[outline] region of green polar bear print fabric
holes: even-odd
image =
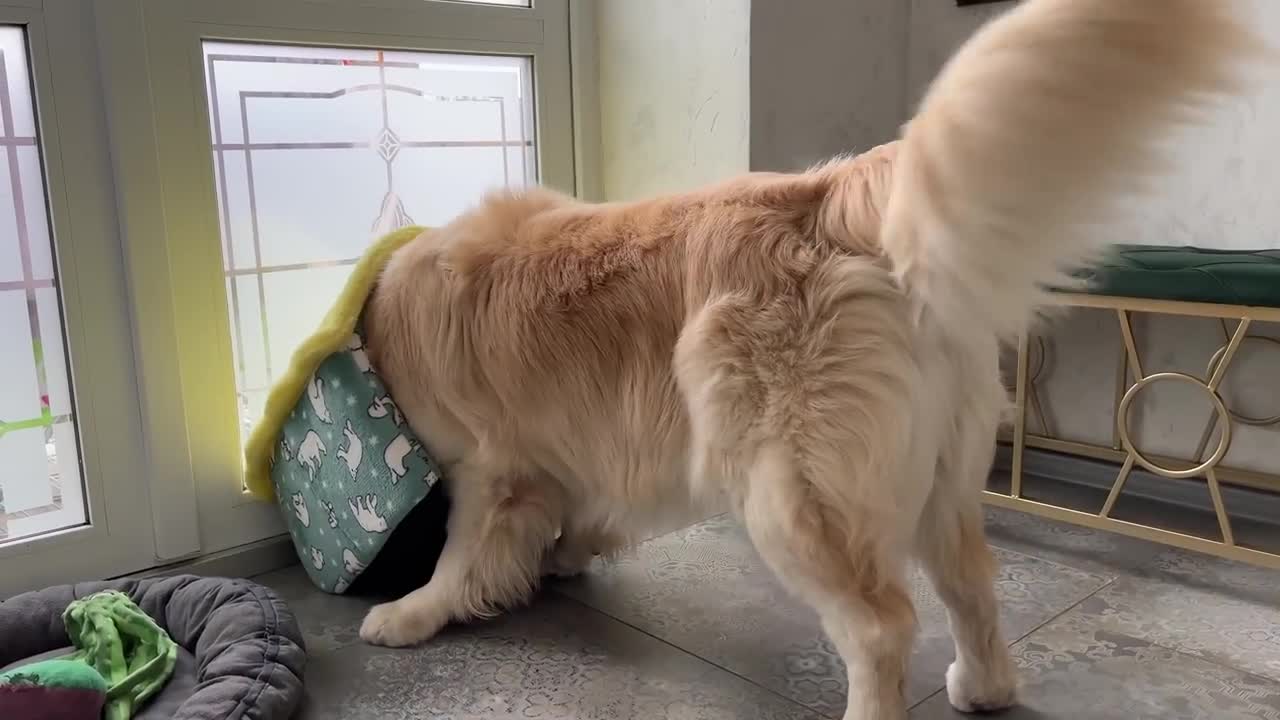
[[[296,549],[314,585],[327,592],[342,594],[378,553],[396,527],[442,476],[439,468],[417,441],[380,379],[374,374],[365,351],[359,326],[344,349],[327,357],[307,383],[306,390],[289,415],[273,456],[270,474]]]

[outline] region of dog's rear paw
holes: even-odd
[[[1016,675],[1010,662],[1003,658],[991,668],[971,668],[959,661],[954,662],[949,668],[946,675],[948,697],[951,705],[958,711],[966,713],[984,713],[997,712],[1014,706],[1017,702],[1017,686]]]
[[[578,547],[561,543],[556,545],[543,559],[543,576],[552,576],[563,579],[571,579],[584,573],[590,566],[595,556],[591,552]]]
[[[419,644],[427,640],[440,630],[441,625],[433,623],[421,614],[403,606],[402,602],[398,601],[374,606],[365,617],[360,629],[360,637],[370,644],[388,647],[405,647]]]

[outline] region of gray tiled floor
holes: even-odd
[[[490,622],[450,629],[420,649],[388,650],[362,645],[356,631],[368,601],[328,596],[314,590],[298,567],[258,578],[281,592],[300,616],[312,654],[302,718],[839,718],[844,699],[844,671],[811,612],[786,594],[763,567],[736,523],[719,517],[651,540],[617,563],[597,566],[584,578],[551,584],[529,607]],[[1280,720],[1280,575],[1005,511],[991,510],[987,519],[1002,570],[998,582],[1004,624],[1021,670],[1023,706],[1006,716],[1013,720],[1059,718]],[[907,689],[915,720],[958,717],[946,704],[942,674],[952,655],[942,608],[927,586],[916,577],[915,596],[921,628]]]
[[[815,613],[784,591],[757,559],[744,530],[729,518],[720,518],[648,542],[633,555],[557,588],[594,608],[824,714],[839,715],[844,706],[845,670],[820,628]],[[1105,577],[999,549],[1002,571],[998,581],[1007,636],[1019,638],[1104,587]],[[944,609],[921,576],[914,577],[914,596],[920,629],[907,690],[909,703],[923,700],[936,691],[953,654]]]

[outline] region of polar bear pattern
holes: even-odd
[[[337,350],[322,360],[298,390],[292,411],[284,421],[273,454],[275,462],[270,474],[297,555],[313,584],[326,592],[343,593],[359,583],[358,577],[377,556],[409,513],[425,498],[444,473],[415,436],[375,369],[367,365],[373,356],[357,326],[353,335],[344,335]]]
[[[327,450],[318,433],[314,430],[309,430],[299,446],[297,453],[297,459],[300,465],[308,471],[309,479],[313,482],[321,466],[323,457],[327,454]]]
[[[344,444],[337,452],[337,457],[345,462],[352,479],[356,479],[358,470],[362,460],[363,450],[363,443],[356,433],[351,421],[347,419],[343,428]]]
[[[386,417],[390,414],[396,427],[404,424],[404,419],[394,401],[387,394],[374,399],[373,403],[368,407],[368,416],[375,419],[381,419]]]
[[[306,502],[301,493],[294,493],[291,497],[291,501],[294,514],[303,528],[310,528],[310,523],[309,510]]]
[[[353,333],[350,337],[346,346],[352,357],[358,370],[363,373],[368,373],[372,371],[372,367],[369,359],[364,347],[364,342],[360,335]]]
[[[355,576],[360,574],[366,567],[354,554],[349,548],[344,548],[342,553],[344,568],[348,574]]]
[[[332,424],[332,417],[326,402],[323,390],[323,382],[318,375],[313,375],[307,386],[307,396],[312,408],[315,417],[325,424]]]
[[[407,472],[405,465],[405,460],[408,455],[415,450],[415,443],[403,434],[400,434],[388,445],[384,452],[384,460],[392,476],[392,484],[398,483]]]
[[[379,501],[378,495],[370,494],[349,498],[348,502],[351,512],[362,529],[370,533],[382,533],[387,531],[388,525],[384,517],[378,514],[376,509]]]
[[[274,467],[276,462],[287,463],[294,459],[294,454],[288,443],[287,436],[286,438],[283,433],[277,446],[277,452],[272,455],[269,460],[270,467]]]

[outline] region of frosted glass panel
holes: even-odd
[[[0,520],[0,544],[87,523],[71,390],[63,337],[61,309],[46,207],[45,189],[35,129],[35,117],[23,30],[0,25],[0,379]]]
[[[204,49],[225,272],[242,428],[247,433],[258,417],[266,391],[299,342],[314,330],[364,249],[378,236],[405,225],[437,225],[451,219],[493,189],[530,185],[537,177],[531,66],[529,58],[205,42]],[[506,1],[494,4],[529,6],[527,2]]]

